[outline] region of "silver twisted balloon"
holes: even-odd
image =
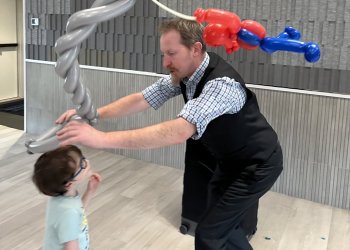
[[[68,93],[73,93],[72,102],[79,107],[76,108],[77,114],[70,119],[79,120],[83,122],[87,122],[94,126],[97,122],[97,114],[96,110],[92,104],[90,92],[80,81],[80,68],[77,58],[79,54],[81,44],[96,28],[98,23],[114,18],[124,13],[134,6],[136,0],[96,0],[93,4],[91,8],[77,12],[71,16],[68,20],[66,28],[66,34],[62,36],[56,41],[55,49],[59,57],[56,63],[55,70],[60,77],[65,79],[64,90]],[[59,142],[56,136],[56,132],[63,128],[66,124],[58,124],[41,135],[36,139],[30,139],[25,142],[28,153],[40,153],[52,150],[59,146]]]

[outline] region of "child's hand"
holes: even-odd
[[[101,176],[97,173],[92,173],[89,179],[88,186],[87,188],[89,192],[95,192],[97,189],[102,180]]]

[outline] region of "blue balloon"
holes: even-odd
[[[252,46],[259,46],[264,51],[270,54],[277,51],[287,51],[300,53],[304,53],[305,59],[309,62],[317,62],[320,58],[320,50],[319,46],[315,43],[311,42],[306,43],[299,40],[301,37],[301,33],[296,29],[288,25],[277,37],[266,37],[262,39],[253,33],[246,29],[241,29],[238,33],[238,39]]]
[[[305,59],[309,62],[317,62],[320,58],[321,52],[320,54],[320,49],[317,43],[310,42],[306,44],[305,53]]]
[[[301,34],[298,30],[293,27],[289,26],[285,27],[285,28],[284,32],[280,33],[277,37],[278,38],[293,39],[296,40],[300,40],[301,36]]]
[[[238,38],[248,44],[253,46],[257,46],[261,44],[260,43],[261,40],[258,36],[251,32],[246,29],[242,28],[238,33]]]
[[[276,51],[287,51],[300,53],[304,53],[304,55],[305,59],[309,62],[315,62],[319,60],[320,56],[320,50],[319,46],[315,43],[310,42],[308,43],[303,42],[298,40],[279,38],[268,37],[266,38],[265,38],[261,41],[260,48],[264,51],[268,53],[272,53]]]

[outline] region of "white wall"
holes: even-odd
[[[18,97],[24,98],[24,56],[25,52],[24,33],[24,12],[23,14],[24,2],[26,0],[16,0],[17,4],[16,8],[17,12],[17,41],[18,45],[17,50],[17,63],[18,89]]]
[[[18,96],[18,88],[17,61],[17,47],[0,47],[0,101],[6,99],[14,98]],[[16,1],[12,0],[1,0],[0,17],[0,44],[9,43],[17,43],[17,23],[16,19],[17,15],[16,10]]]

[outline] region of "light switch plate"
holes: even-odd
[[[39,18],[31,18],[31,25],[34,26],[38,26],[39,24]]]

